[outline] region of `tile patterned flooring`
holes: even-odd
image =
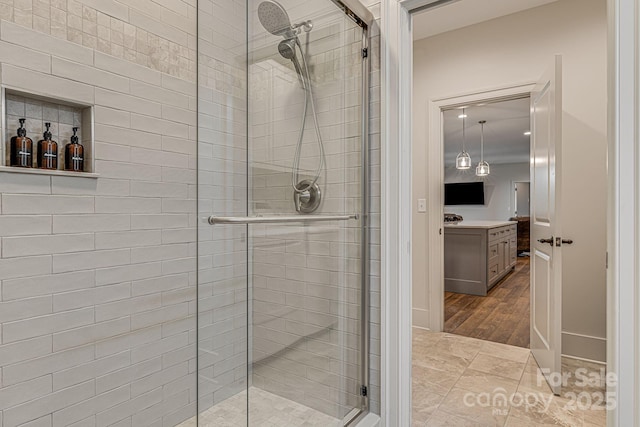
[[[588,375],[590,382],[576,380],[573,374],[562,391],[562,396],[554,396],[546,383],[538,376],[539,370],[528,349],[444,333],[437,333],[413,328],[413,427],[429,426],[468,427],[501,426],[517,427],[540,426],[597,427],[606,426],[606,412],[603,406],[593,402],[604,389],[600,387],[601,365],[563,358],[563,372],[576,373],[576,368],[583,368],[587,371],[577,371],[578,375]]]
[[[582,373],[591,379],[587,385],[579,383],[574,374],[569,378],[561,396],[554,396],[546,383],[539,375],[538,368],[528,349],[450,334],[413,329],[413,427],[483,427],[487,426],[530,427],[538,426],[601,427],[606,426],[606,410],[594,401],[603,390],[600,386],[601,365],[563,358],[563,372],[575,373],[578,368],[587,369]],[[251,403],[249,418],[251,427],[337,427],[342,425],[342,421],[297,403],[252,386],[249,391]],[[247,425],[246,391],[228,399],[203,413],[199,425],[207,427],[238,427]],[[196,427],[196,421],[193,417],[177,427]],[[574,397],[583,394],[582,401]],[[513,396],[511,403],[505,400]]]
[[[250,405],[249,426],[256,427],[334,427],[343,426],[342,421],[318,411],[274,394],[267,392],[256,387],[250,387],[249,392]],[[242,392],[224,401],[201,414],[199,426],[204,427],[238,427],[247,426],[247,397],[246,392]],[[196,421],[195,417],[184,422],[176,427],[196,427]]]
[[[479,296],[449,292],[445,292],[445,319],[444,332],[485,340],[527,348],[529,347],[530,321],[530,257],[518,257],[515,270],[506,276],[489,291],[487,296]]]

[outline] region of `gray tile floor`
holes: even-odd
[[[563,373],[572,373],[562,390],[562,396],[554,396],[539,372],[537,365],[527,349],[444,333],[436,333],[414,328],[413,343],[413,426],[467,426],[471,427],[496,426],[554,426],[585,427],[606,426],[606,412],[600,398],[603,394],[601,365],[569,359],[563,359]]]

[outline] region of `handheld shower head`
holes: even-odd
[[[290,39],[286,40],[283,40],[279,43],[278,48],[280,55],[286,59],[292,60],[296,58],[296,43],[294,39]]]
[[[296,35],[287,12],[281,4],[274,0],[265,0],[258,5],[258,16],[262,25],[266,30],[275,35],[284,37],[286,39],[291,39],[296,37]]]
[[[278,46],[278,50],[281,56],[286,59],[291,60],[298,76],[299,82],[302,88],[306,89],[306,84],[301,66],[296,53],[296,49],[297,43],[295,39],[289,39],[287,40],[282,40]]]

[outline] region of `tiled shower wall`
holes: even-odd
[[[196,1],[106,0],[1,0],[0,5],[0,60],[2,84],[23,91],[95,104],[95,151],[97,179],[8,173],[0,172],[1,301],[0,308],[1,344],[0,426],[172,426],[195,413],[196,391],[195,363],[196,233],[196,91],[195,81]]]
[[[66,40],[95,50],[99,52],[132,62],[177,77],[190,81],[195,81],[196,71],[196,47],[192,40],[196,16],[196,0],[178,0],[172,1],[126,0],[3,0],[0,3],[0,19],[8,21],[58,39]]]

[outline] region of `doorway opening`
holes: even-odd
[[[530,97],[526,94],[511,99],[474,102],[468,105],[442,108],[443,139],[444,205],[444,332],[528,348],[530,328],[529,252],[530,122]],[[488,174],[478,174],[477,165],[484,161],[489,167]],[[459,161],[461,153],[465,156],[465,161]]]

